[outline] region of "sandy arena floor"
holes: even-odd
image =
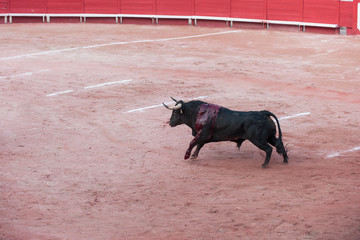
[[[179,26],[80,24],[2,24],[0,28],[0,165],[0,239],[8,240],[107,239],[179,239],[333,239],[360,240],[360,37],[257,30]],[[192,138],[190,128],[183,126],[172,128],[166,124],[172,113],[161,106],[161,102],[172,103],[170,96],[185,100],[201,97],[205,101],[222,105],[235,110],[270,110],[280,118],[284,141],[290,148],[288,165],[282,165],[282,158],[273,151],[270,167],[265,169],[260,168],[265,156],[260,150],[247,141],[238,152],[236,144],[228,142],[207,144],[196,160],[184,161],[183,156]]]

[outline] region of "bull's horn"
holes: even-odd
[[[171,98],[172,100],[176,102],[179,102],[177,100],[172,97]]]
[[[174,106],[175,107],[170,107],[168,106],[164,103],[163,102],[164,107],[165,107],[170,110],[177,110],[181,108],[182,106],[182,104],[180,103]]]

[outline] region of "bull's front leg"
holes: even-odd
[[[187,158],[188,160],[191,154],[192,149],[197,145],[197,141],[198,137],[197,135],[190,143],[189,148],[188,148],[184,157],[185,161]]]
[[[203,144],[198,144],[196,147],[195,151],[194,152],[191,156],[191,159],[196,159],[198,156],[200,149],[205,145]]]
[[[197,147],[192,157],[192,158],[196,159],[200,150],[203,146],[205,143],[207,135],[208,137],[208,132],[206,131],[198,131],[195,137],[190,143],[189,148],[188,148],[184,157],[184,159],[186,159],[190,158],[191,152],[194,147],[197,146]]]

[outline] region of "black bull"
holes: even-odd
[[[252,111],[248,112],[234,111],[217,105],[206,103],[202,101],[192,101],[186,102],[182,101],[178,101],[172,98],[176,103],[174,107],[169,107],[164,104],[167,109],[172,110],[169,126],[174,127],[181,124],[185,124],[192,129],[192,134],[195,138],[190,143],[190,145],[186,152],[184,159],[192,158],[197,158],[200,150],[207,142],[232,141],[237,143],[238,149],[244,141],[248,140],[262,150],[266,152],[266,157],[262,167],[266,167],[269,163],[273,149],[272,146],[276,147],[277,152],[283,156],[283,162],[287,164],[288,160],[287,152],[282,141],[282,135],[280,125],[276,116],[272,113],[268,111]],[[270,117],[275,118],[279,131],[278,138],[276,138],[276,128],[275,124]],[[192,149],[196,146],[195,152],[191,155]]]

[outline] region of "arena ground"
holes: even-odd
[[[12,240],[83,239],[338,239],[354,240],[360,239],[360,106],[360,37],[261,30],[183,26],[92,24],[41,24],[0,24],[0,129],[0,239]],[[288,165],[282,164],[282,158],[274,152],[268,169],[261,169],[265,154],[247,141],[238,152],[235,142],[210,143],[204,147],[197,160],[182,160],[191,138],[191,129],[185,126],[171,128],[167,123],[172,113],[160,104],[171,103],[170,96],[185,100],[198,98],[236,110],[270,110],[279,117],[284,141],[290,148]]]

